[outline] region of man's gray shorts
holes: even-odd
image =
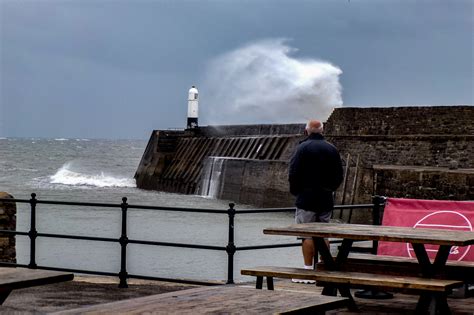
[[[333,211],[321,212],[307,211],[302,209],[296,208],[295,217],[295,222],[298,224],[302,223],[323,222],[328,223],[330,220]],[[300,237],[297,239],[305,239]]]

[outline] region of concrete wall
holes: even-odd
[[[335,109],[325,124],[325,137],[339,149],[343,158],[348,160],[349,168],[344,195],[342,184],[335,196],[337,203],[368,203],[374,194],[414,198],[453,199],[461,200],[474,199],[472,192],[474,161],[474,106],[426,106],[422,107],[359,108],[344,107]],[[209,126],[190,131],[183,131],[179,134],[170,134],[166,131],[154,131],[136,175],[138,187],[184,193],[198,192],[203,162],[210,156],[221,156],[230,158],[224,164],[225,171],[219,197],[241,203],[252,204],[261,207],[281,207],[293,205],[293,197],[288,193],[287,174],[288,160],[301,138],[304,124],[262,125]],[[255,154],[261,143],[265,149]],[[248,156],[242,152],[255,152]],[[391,166],[389,168],[373,166]]]
[[[333,136],[342,136],[383,135],[387,136],[394,135],[474,135],[474,127],[473,123],[474,111],[474,106],[411,106],[407,107],[350,107],[336,108],[328,119],[325,128],[325,132]]]
[[[374,166],[375,174],[375,190],[377,194],[403,198],[427,199],[448,200],[474,200],[474,170],[439,168],[427,167],[391,166],[392,165],[380,166]]]
[[[289,207],[294,205],[294,199],[289,192],[287,177],[288,162],[284,161],[252,160],[244,159],[225,159],[223,169],[221,190],[219,198],[256,206],[257,207]]]
[[[337,146],[343,156],[350,154],[354,157],[359,156],[361,161],[360,174],[361,179],[357,185],[357,203],[370,201],[370,194],[375,194],[411,198],[474,200],[472,189],[473,185],[474,155],[474,106],[436,106],[430,107],[355,108],[336,108],[325,125],[325,132],[328,139]],[[462,179],[452,175],[455,173],[461,174]]]
[[[0,230],[16,230],[16,203],[1,202],[0,200]],[[15,237],[14,235],[0,235],[0,260],[3,262],[16,262]],[[13,196],[5,192],[0,192],[0,198],[13,199]]]

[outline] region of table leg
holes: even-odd
[[[7,298],[11,292],[12,290],[5,289],[1,289],[0,292],[0,305],[2,305]]]
[[[433,263],[433,268],[432,272],[435,274],[439,273],[445,266],[449,256],[450,252],[452,246],[446,245],[441,245],[438,250],[437,254]]]
[[[425,248],[424,244],[420,244],[416,243],[418,244],[412,244],[412,246],[416,255],[418,261],[421,268],[420,271],[422,273],[423,277],[430,277],[432,274],[432,269],[431,262]]]
[[[313,241],[315,245],[316,250],[315,251],[315,257],[314,262],[317,262],[318,258],[318,253],[320,254],[323,261],[329,270],[334,270],[335,266],[334,260],[326,243],[324,238],[316,237],[318,238],[313,238]]]
[[[432,277],[445,267],[450,252],[451,246],[449,245],[442,245],[440,246],[437,254],[433,263],[431,263],[424,244],[411,244],[415,252],[416,256],[421,268],[421,272],[424,277]]]
[[[445,266],[449,256],[451,248],[451,245],[441,245],[438,250],[437,254],[433,263],[431,263],[424,244],[412,244],[412,245],[421,268],[422,277],[431,278],[438,274]],[[444,314],[451,314],[447,301],[446,294],[421,294],[417,304],[417,312],[426,312],[432,310],[430,313],[437,314],[435,313]]]
[[[346,261],[352,247],[353,241],[354,240],[348,239],[343,239],[343,240],[336,258],[336,264],[338,264],[338,265],[343,263]]]
[[[422,294],[419,299],[416,308],[416,314],[444,314],[448,315],[452,313],[451,312],[447,302],[446,294],[433,295],[429,294]]]

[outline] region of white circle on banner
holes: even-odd
[[[473,232],[471,221],[468,218],[459,212],[446,210],[441,210],[429,214],[422,218],[412,227],[417,228],[426,228],[443,229]],[[460,247],[456,246],[452,247],[448,258],[452,258],[451,260],[461,261],[466,256],[472,245]],[[435,245],[425,244],[426,251],[430,259],[434,259],[438,250],[439,246]],[[407,243],[406,245],[408,256],[412,258],[416,257],[412,253],[413,249],[410,243]],[[450,224],[444,224],[441,222],[450,222]],[[445,219],[448,215],[449,220]]]

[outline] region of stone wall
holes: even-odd
[[[474,106],[413,106],[409,107],[351,108],[347,107],[335,109],[325,124],[324,136],[338,148],[342,156],[350,165],[344,194],[343,184],[336,193],[336,204],[369,203],[374,194],[419,198],[473,200],[474,140]],[[154,131],[136,174],[138,188],[154,189],[182,193],[197,193],[196,187],[203,176],[202,165],[209,156],[225,157],[223,181],[217,197],[241,203],[247,203],[262,207],[283,207],[292,205],[293,197],[288,193],[287,172],[289,158],[300,140],[304,127],[304,123],[281,125],[255,125],[209,126],[191,130],[171,132],[167,131]]]
[[[345,107],[335,109],[329,118],[325,126],[325,133],[336,136],[386,135],[384,136],[397,135],[474,135],[474,106],[409,106],[405,107]]]
[[[0,230],[16,230],[16,204],[14,203],[4,202],[0,201]],[[15,235],[0,235],[0,260],[3,262],[9,262],[16,263]],[[10,194],[4,192],[0,192],[0,199],[14,199]]]
[[[378,194],[401,198],[429,199],[446,200],[474,200],[474,169],[467,170],[427,167],[391,166],[393,165],[374,165],[375,177],[375,192]]]
[[[353,108],[336,108],[324,126],[327,139],[336,145],[343,156],[349,154],[354,157],[359,156],[361,161],[360,170],[360,180],[357,185],[357,203],[370,201],[370,194],[379,194],[393,197],[468,200],[474,200],[473,190],[474,178],[474,106],[436,106],[430,107]]]

